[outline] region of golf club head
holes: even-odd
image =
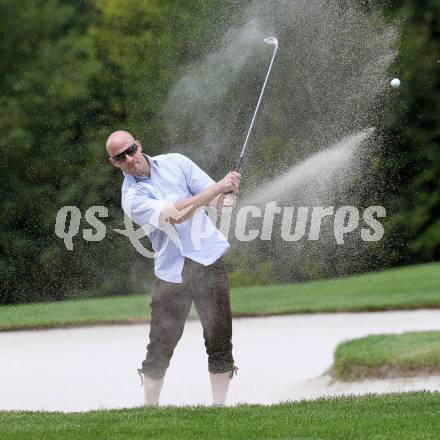
[[[267,44],[274,45],[277,49],[278,47],[278,42],[277,38],[273,37],[268,37],[264,39],[264,42]]]

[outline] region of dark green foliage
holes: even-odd
[[[107,135],[115,129],[124,128],[133,132],[153,155],[166,150],[163,122],[159,113],[170,86],[183,67],[210,51],[226,31],[225,23],[234,23],[234,10],[240,2],[228,1],[90,0],[0,0],[0,24],[3,32],[0,44],[0,150],[2,157],[0,164],[1,211],[0,224],[0,303],[5,304],[89,295],[124,294],[144,290],[151,275],[151,262],[138,255],[127,239],[113,232],[112,228],[123,228],[119,187],[122,176],[108,165],[103,147]],[[413,0],[382,2],[387,13],[407,18],[402,41],[402,50],[396,71],[403,81],[393,112],[382,129],[387,147],[375,155],[376,173],[387,181],[380,198],[389,209],[384,246],[375,251],[375,258],[368,268],[410,262],[422,262],[440,258],[440,118],[440,43],[440,3],[435,0],[418,3]],[[66,251],[63,242],[54,234],[55,214],[64,205],[77,205],[83,214],[91,205],[103,205],[109,208],[109,219],[104,219],[108,235],[104,241],[88,243],[81,239],[82,229],[74,239],[74,251]],[[262,160],[269,163],[278,140],[274,138],[261,146]],[[83,220],[81,227],[89,227]]]
[[[121,175],[108,164],[104,149],[105,139],[112,130],[126,128],[142,140],[151,155],[162,151],[162,128],[157,114],[178,66],[194,56],[193,51],[208,32],[216,28],[207,24],[215,18],[212,12],[217,2],[133,1],[128,4],[122,1],[30,1],[1,0],[0,22],[3,30],[1,46],[0,115],[2,160],[0,164],[1,201],[0,276],[2,283],[0,304],[65,298],[84,294],[121,294],[144,290],[149,278],[151,262],[138,255],[127,239],[112,232],[113,228],[123,228],[120,194]],[[66,251],[63,242],[54,233],[56,213],[65,204],[79,207],[84,216],[79,233],[74,239],[74,251]],[[88,243],[81,239],[85,210],[94,205],[103,205],[109,209],[109,219],[104,219],[107,229],[107,240]]]
[[[386,8],[391,15],[405,18],[400,55],[395,71],[402,81],[402,86],[395,101],[394,109],[384,128],[386,145],[378,159],[380,172],[387,176],[388,183],[384,192],[392,209],[391,215],[385,225],[387,231],[382,260],[377,264],[394,264],[402,262],[420,262],[440,259],[440,83],[440,2],[433,0],[421,3],[413,0],[391,1],[392,8]]]

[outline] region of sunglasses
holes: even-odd
[[[127,149],[116,155],[110,158],[111,159],[117,162],[121,162],[125,160],[126,156],[126,155],[131,156],[132,156],[137,152],[138,146],[136,142],[134,142],[134,143],[127,148]]]

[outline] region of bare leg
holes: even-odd
[[[164,378],[156,380],[148,377],[144,375],[144,406],[159,406],[159,399],[162,387],[164,380]]]
[[[231,378],[231,372],[224,373],[219,373],[215,374],[210,372],[210,377],[212,393],[213,401],[213,406],[224,406],[226,402],[229,385]]]

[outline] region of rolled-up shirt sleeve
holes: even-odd
[[[163,210],[170,202],[166,200],[158,200],[152,197],[151,194],[140,185],[134,183],[124,195],[122,199],[122,207],[126,215],[139,226],[145,229],[156,228],[163,230],[168,229],[165,224],[161,221],[161,213]]]
[[[126,215],[135,223],[144,230],[149,237],[150,233],[156,229],[163,231],[174,244],[183,252],[181,241],[178,233],[174,225],[164,222],[161,217],[162,212],[171,202],[167,200],[159,200],[154,198],[151,193],[140,185],[134,183],[124,195],[122,199],[122,207]]]
[[[183,155],[176,153],[176,157],[179,165],[184,175],[189,189],[192,194],[193,195],[197,194],[215,183],[213,179],[190,159]]]

